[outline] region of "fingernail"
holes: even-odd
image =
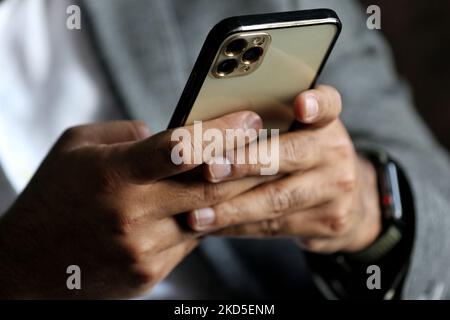
[[[312,96],[308,96],[306,97],[305,106],[305,114],[304,121],[309,122],[313,121],[318,115],[319,111],[319,106],[318,102],[316,98]]]
[[[137,126],[139,134],[142,139],[148,138],[151,134],[151,132],[148,126],[144,124],[141,124]]]
[[[246,130],[251,128],[255,129],[259,129],[262,128],[262,120],[258,115],[254,113],[250,113],[246,118],[244,124],[244,129]]]
[[[200,229],[204,229],[210,226],[214,223],[215,219],[215,213],[213,209],[209,207],[204,208],[198,209],[194,211],[195,224],[196,228]]]
[[[212,159],[210,163],[208,165],[208,170],[213,182],[217,182],[225,178],[231,174],[231,162],[226,158],[221,157],[217,157]]]

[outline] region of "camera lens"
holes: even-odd
[[[240,54],[247,46],[247,41],[244,39],[236,39],[232,41],[226,46],[225,53],[226,55],[230,55],[231,56]]]
[[[235,59],[227,59],[223,61],[219,63],[219,64],[217,67],[217,73],[220,75],[226,75],[232,73],[235,69],[237,67],[238,63]]]
[[[263,49],[260,47],[253,47],[249,49],[243,54],[242,59],[243,62],[249,64],[254,62],[258,60],[263,54]]]

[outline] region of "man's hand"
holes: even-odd
[[[375,172],[371,164],[357,155],[347,131],[338,117],[341,111],[341,98],[336,90],[327,86],[319,86],[318,88],[301,93],[295,101],[295,112],[297,120],[303,124],[303,128],[280,136],[280,173],[285,174],[282,178],[257,187],[232,199],[213,206],[195,210],[189,213],[188,220],[192,230],[213,232],[217,235],[236,236],[294,236],[305,249],[315,252],[330,253],[343,250],[350,252],[361,250],[371,244],[380,233],[381,223]],[[239,165],[233,164],[227,169],[225,165],[211,164],[205,169],[205,177],[211,181],[224,181],[259,175],[260,165]],[[247,153],[251,154],[248,149],[257,146],[253,144],[247,147]],[[210,219],[201,219],[206,216]]]
[[[216,184],[199,180],[198,182],[169,177],[193,169],[196,165],[173,165],[170,155],[173,145],[170,130],[149,137],[148,128],[141,122],[122,121],[71,128],[61,137],[47,157],[32,180],[13,206],[0,221],[0,296],[4,298],[123,298],[137,295],[151,288],[168,274],[197,244],[200,234],[185,230],[177,221],[174,215],[207,205],[213,205],[231,198],[265,181],[269,177],[251,177],[238,181],[232,181]],[[202,124],[206,128],[211,127],[221,129],[254,128],[258,130],[262,122],[256,114],[249,112],[239,112]],[[81,290],[68,290],[66,286],[66,270],[69,265],[78,265],[81,269]],[[190,143],[182,148],[194,148]]]

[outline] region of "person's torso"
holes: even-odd
[[[214,24],[227,16],[299,9],[298,1],[249,0],[244,2],[236,0],[222,1],[197,0],[193,1],[169,0],[140,1],[106,0],[86,1],[82,3],[81,30],[66,29],[66,11],[69,1],[41,0],[11,0],[9,15],[17,15],[2,20],[6,27],[0,34],[0,42],[5,49],[0,55],[1,69],[5,71],[0,78],[0,162],[16,191],[20,192],[54,141],[65,128],[77,124],[121,118],[123,107],[131,117],[141,119],[149,123],[154,132],[165,128],[207,33]],[[211,238],[206,241],[147,297],[154,298],[179,298],[284,297],[318,295],[312,289],[300,250],[290,240],[260,241],[227,241]],[[110,92],[109,80],[114,84],[118,92]],[[26,21],[27,27],[20,27],[21,22]],[[118,101],[123,102],[123,106],[118,106]],[[301,291],[302,286],[310,291]]]

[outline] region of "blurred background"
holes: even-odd
[[[370,5],[378,5],[381,10],[381,30],[389,42],[393,50],[399,73],[409,81],[413,90],[416,107],[442,145],[450,152],[450,28],[449,24],[450,18],[450,1],[446,0],[434,1],[412,0],[359,0],[366,7]]]

